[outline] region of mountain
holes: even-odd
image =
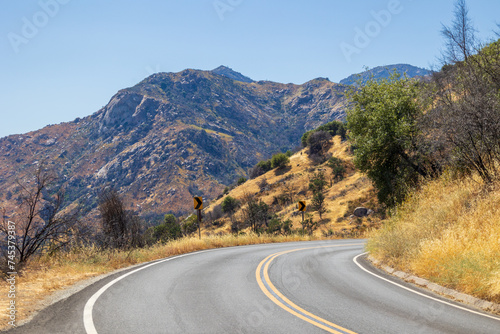
[[[402,75],[405,73],[410,78],[416,77],[418,76],[423,77],[432,73],[428,70],[410,65],[406,64],[396,64],[394,65],[379,66],[369,70],[356,74],[351,75],[348,77],[340,81],[340,84],[351,85],[355,85],[360,78],[362,85],[373,77],[376,80],[389,78],[395,69],[396,72]]]
[[[66,206],[79,206],[84,213],[95,212],[99,195],[104,188],[113,186],[123,197],[125,203],[144,216],[171,213],[179,214],[192,211],[192,195],[202,196],[207,200],[217,197],[227,185],[232,183],[260,160],[267,159],[274,153],[298,146],[303,133],[329,121],[344,118],[345,94],[347,87],[322,79],[314,79],[302,85],[286,84],[264,81],[247,83],[216,74],[211,71],[186,70],[176,73],[156,73],[134,86],[120,91],[112,97],[108,104],[92,115],[66,123],[48,126],[41,130],[0,138],[0,202],[2,207],[14,208],[19,195],[19,187],[16,181],[27,182],[36,165],[42,161],[59,176],[60,181],[51,191],[61,187],[66,189]]]
[[[247,83],[251,83],[255,81],[245,76],[238,72],[234,71],[230,68],[225,66],[220,66],[210,72],[219,75],[238,81]]]

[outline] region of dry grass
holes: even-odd
[[[247,234],[238,236],[229,235],[204,237],[201,240],[195,237],[187,237],[164,244],[159,244],[146,248],[129,251],[109,250],[101,250],[95,247],[84,247],[76,249],[68,253],[61,253],[54,256],[44,256],[33,261],[28,264],[22,276],[17,277],[16,292],[17,317],[16,322],[22,321],[41,307],[41,301],[55,291],[68,287],[79,281],[121,268],[136,264],[200,250],[243,245],[283,242],[317,240],[317,237],[296,235],[280,236]],[[0,309],[6,310],[9,302],[8,293],[8,286],[3,279],[0,288],[0,296],[6,296],[0,299]],[[0,329],[8,328],[7,312],[0,312]]]
[[[500,190],[483,191],[484,186],[474,181],[452,181],[445,176],[439,180],[429,182],[402,205],[395,216],[385,223],[384,228],[372,233],[368,246],[369,251],[377,258],[391,265],[438,283],[490,301],[500,302]]]

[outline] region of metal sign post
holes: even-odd
[[[198,222],[199,238],[201,241],[201,228],[202,216],[201,211],[203,208],[203,202],[202,197],[195,197],[193,198],[194,202],[194,209],[197,210]]]
[[[299,210],[302,214],[302,221],[303,231],[304,229],[304,213],[306,210],[306,202],[304,201],[299,201],[297,204],[298,211]]]

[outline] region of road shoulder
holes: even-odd
[[[500,305],[489,301],[480,299],[470,295],[448,288],[444,287],[425,279],[395,269],[382,263],[373,257],[367,254],[360,257],[360,262],[368,269],[387,278],[392,280],[396,279],[404,282],[414,287],[419,288],[432,293],[438,296],[446,298],[452,301],[457,302],[482,311],[497,315],[500,315]]]

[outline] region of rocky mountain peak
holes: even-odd
[[[251,83],[255,81],[245,76],[240,73],[235,71],[228,67],[222,65],[211,71],[212,73],[226,77],[234,80],[243,82],[247,83]]]

